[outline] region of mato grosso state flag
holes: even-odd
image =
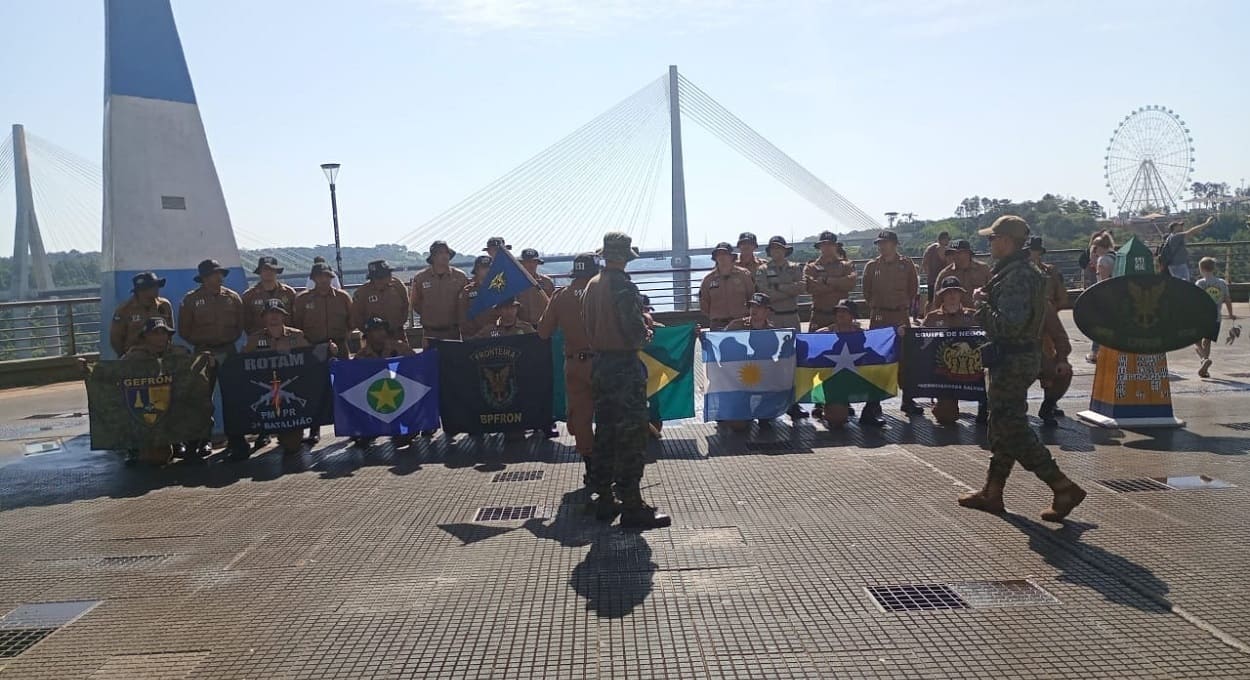
[[[694,361],[695,325],[687,324],[678,326],[654,328],[652,342],[639,352],[639,357],[647,371],[647,391],[649,418],[654,421],[675,420],[694,417]],[[558,332],[552,337],[553,377],[554,386],[553,413],[556,420],[563,420],[566,416],[566,399],[563,373],[564,357],[563,334]]]
[[[447,434],[500,432],[547,428],[552,420],[552,353],[549,343],[534,333],[472,340],[438,342],[436,346],[439,359],[440,412],[443,428]]]
[[[795,400],[804,403],[857,403],[887,399],[895,395],[898,390],[898,338],[895,328],[882,328],[873,330],[842,333],[809,333],[796,335]]]
[[[230,355],[221,366],[219,380],[222,397],[225,430],[227,434],[272,433],[331,423],[333,402],[330,386],[326,344],[313,348],[288,352],[267,351]]]
[[[94,365],[86,381],[88,394],[91,448],[99,450],[144,449],[209,438],[212,422],[211,370],[206,357],[194,357],[183,354],[157,359],[102,361]]]
[[[383,359],[362,358],[331,362],[331,379],[335,394],[334,413],[335,434],[339,436],[358,437],[411,434],[416,432],[439,429],[438,351],[431,349],[416,355]]]

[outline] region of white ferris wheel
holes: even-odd
[[[1193,139],[1185,122],[1169,108],[1157,105],[1140,107],[1123,118],[1116,128],[1106,149],[1104,176],[1108,190],[1120,212],[1136,215],[1146,212],[1173,212],[1190,184],[1194,161]]]

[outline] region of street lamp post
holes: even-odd
[[[325,163],[320,166],[324,173],[329,183],[331,202],[337,274],[340,282],[344,281],[343,274],[339,224],[337,210],[336,187],[336,177],[341,165],[337,163]]]

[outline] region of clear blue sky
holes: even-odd
[[[991,0],[908,0],[831,3],[769,3],[679,0],[644,5],[621,1],[533,0],[515,4],[491,0],[174,0],[174,10],[227,201],[243,245],[329,243],[327,191],[317,164],[341,161],[340,206],[346,243],[362,245],[394,241],[654,79],[671,64],[770,140],[875,218],[891,209],[931,217],[948,216],[962,197],[973,194],[1021,199],[1055,191],[1109,202],[1102,180],[1103,150],[1118,120],[1137,106],[1159,103],[1174,108],[1194,130],[1197,179],[1238,183],[1250,174],[1246,64],[1250,62],[1250,6],[1242,2],[1006,2]],[[99,164],[102,125],[103,11],[99,0],[16,0],[0,3],[3,118]],[[813,233],[833,222],[696,126],[686,124],[691,243],[714,242],[746,229],[795,237]],[[647,246],[667,243],[667,189],[662,187]],[[11,250],[11,196],[0,197],[0,249]],[[71,244],[96,250],[98,241]]]

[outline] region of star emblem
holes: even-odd
[[[396,380],[389,378],[383,378],[372,383],[367,392],[367,399],[371,408],[380,413],[390,413],[395,411],[402,405],[404,398],[404,390],[402,385]]]
[[[844,342],[838,353],[828,355],[834,360],[833,373],[835,374],[843,370],[848,370],[853,372],[857,372],[855,366],[856,361],[866,354],[866,352],[851,352],[848,344]]]

